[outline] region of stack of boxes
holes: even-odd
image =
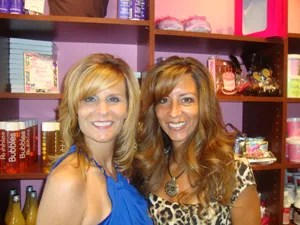
[[[26,55],[32,54],[50,57],[55,61],[56,50],[53,42],[49,41],[34,40],[18,38],[0,38],[1,61],[1,65],[0,70],[1,74],[1,82],[0,91],[8,91],[16,93],[23,93],[27,92],[25,89],[25,71],[24,73],[25,66],[24,62]]]

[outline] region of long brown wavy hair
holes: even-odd
[[[234,135],[225,131],[218,102],[211,77],[206,67],[197,60],[193,58],[189,57],[184,58],[176,56],[172,56],[154,66],[150,71],[143,82],[142,91],[142,105],[140,115],[140,121],[138,133],[138,151],[134,159],[135,174],[133,179],[138,188],[146,195],[151,192],[158,190],[161,184],[167,164],[168,157],[164,150],[171,147],[171,141],[160,126],[154,109],[161,99],[171,93],[183,74],[190,74],[193,78],[196,84],[199,100],[199,122],[195,131],[181,147],[179,150],[184,152],[184,156],[185,166],[192,189],[179,194],[179,201],[187,202],[196,196],[199,202],[199,214],[202,209],[209,207],[209,201],[216,200],[221,204],[229,204],[233,189],[236,183],[234,164],[233,143],[234,145]]]
[[[134,155],[136,147],[135,139],[138,122],[138,117],[140,105],[140,90],[138,82],[132,70],[129,66],[123,59],[115,57],[109,54],[92,54],[81,60],[72,67],[68,72],[64,81],[63,94],[62,100],[59,106],[59,120],[61,124],[61,130],[67,151],[72,145],[76,145],[76,152],[80,168],[84,174],[90,163],[86,160],[87,156],[91,156],[91,152],[86,145],[83,134],[80,130],[78,122],[78,108],[79,102],[87,97],[95,94],[99,91],[106,89],[121,81],[125,81],[128,104],[127,109],[127,116],[124,122],[123,127],[116,140],[113,160],[117,166],[119,171],[129,171]]]

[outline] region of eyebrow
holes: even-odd
[[[192,95],[197,97],[197,93],[195,92],[186,92],[188,93],[183,93],[179,95],[180,97],[183,96],[188,95]]]

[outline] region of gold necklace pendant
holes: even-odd
[[[176,178],[174,177],[172,177],[172,179],[166,182],[164,187],[165,191],[165,192],[168,196],[172,197],[176,196],[179,191],[179,188],[176,182]]]

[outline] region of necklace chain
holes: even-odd
[[[179,188],[176,182],[176,178],[177,179],[184,173],[185,169],[178,175],[174,177],[174,175],[173,177],[170,171],[169,160],[168,158],[167,166],[168,174],[169,174],[171,178],[172,179],[166,182],[164,187],[165,191],[165,193],[169,196],[173,197],[177,195],[179,191]]]
[[[184,172],[185,170],[182,171],[179,175],[175,176],[172,175],[170,170],[169,161],[169,159],[167,165],[168,174],[169,174],[171,178],[175,178],[175,180],[179,178]]]

